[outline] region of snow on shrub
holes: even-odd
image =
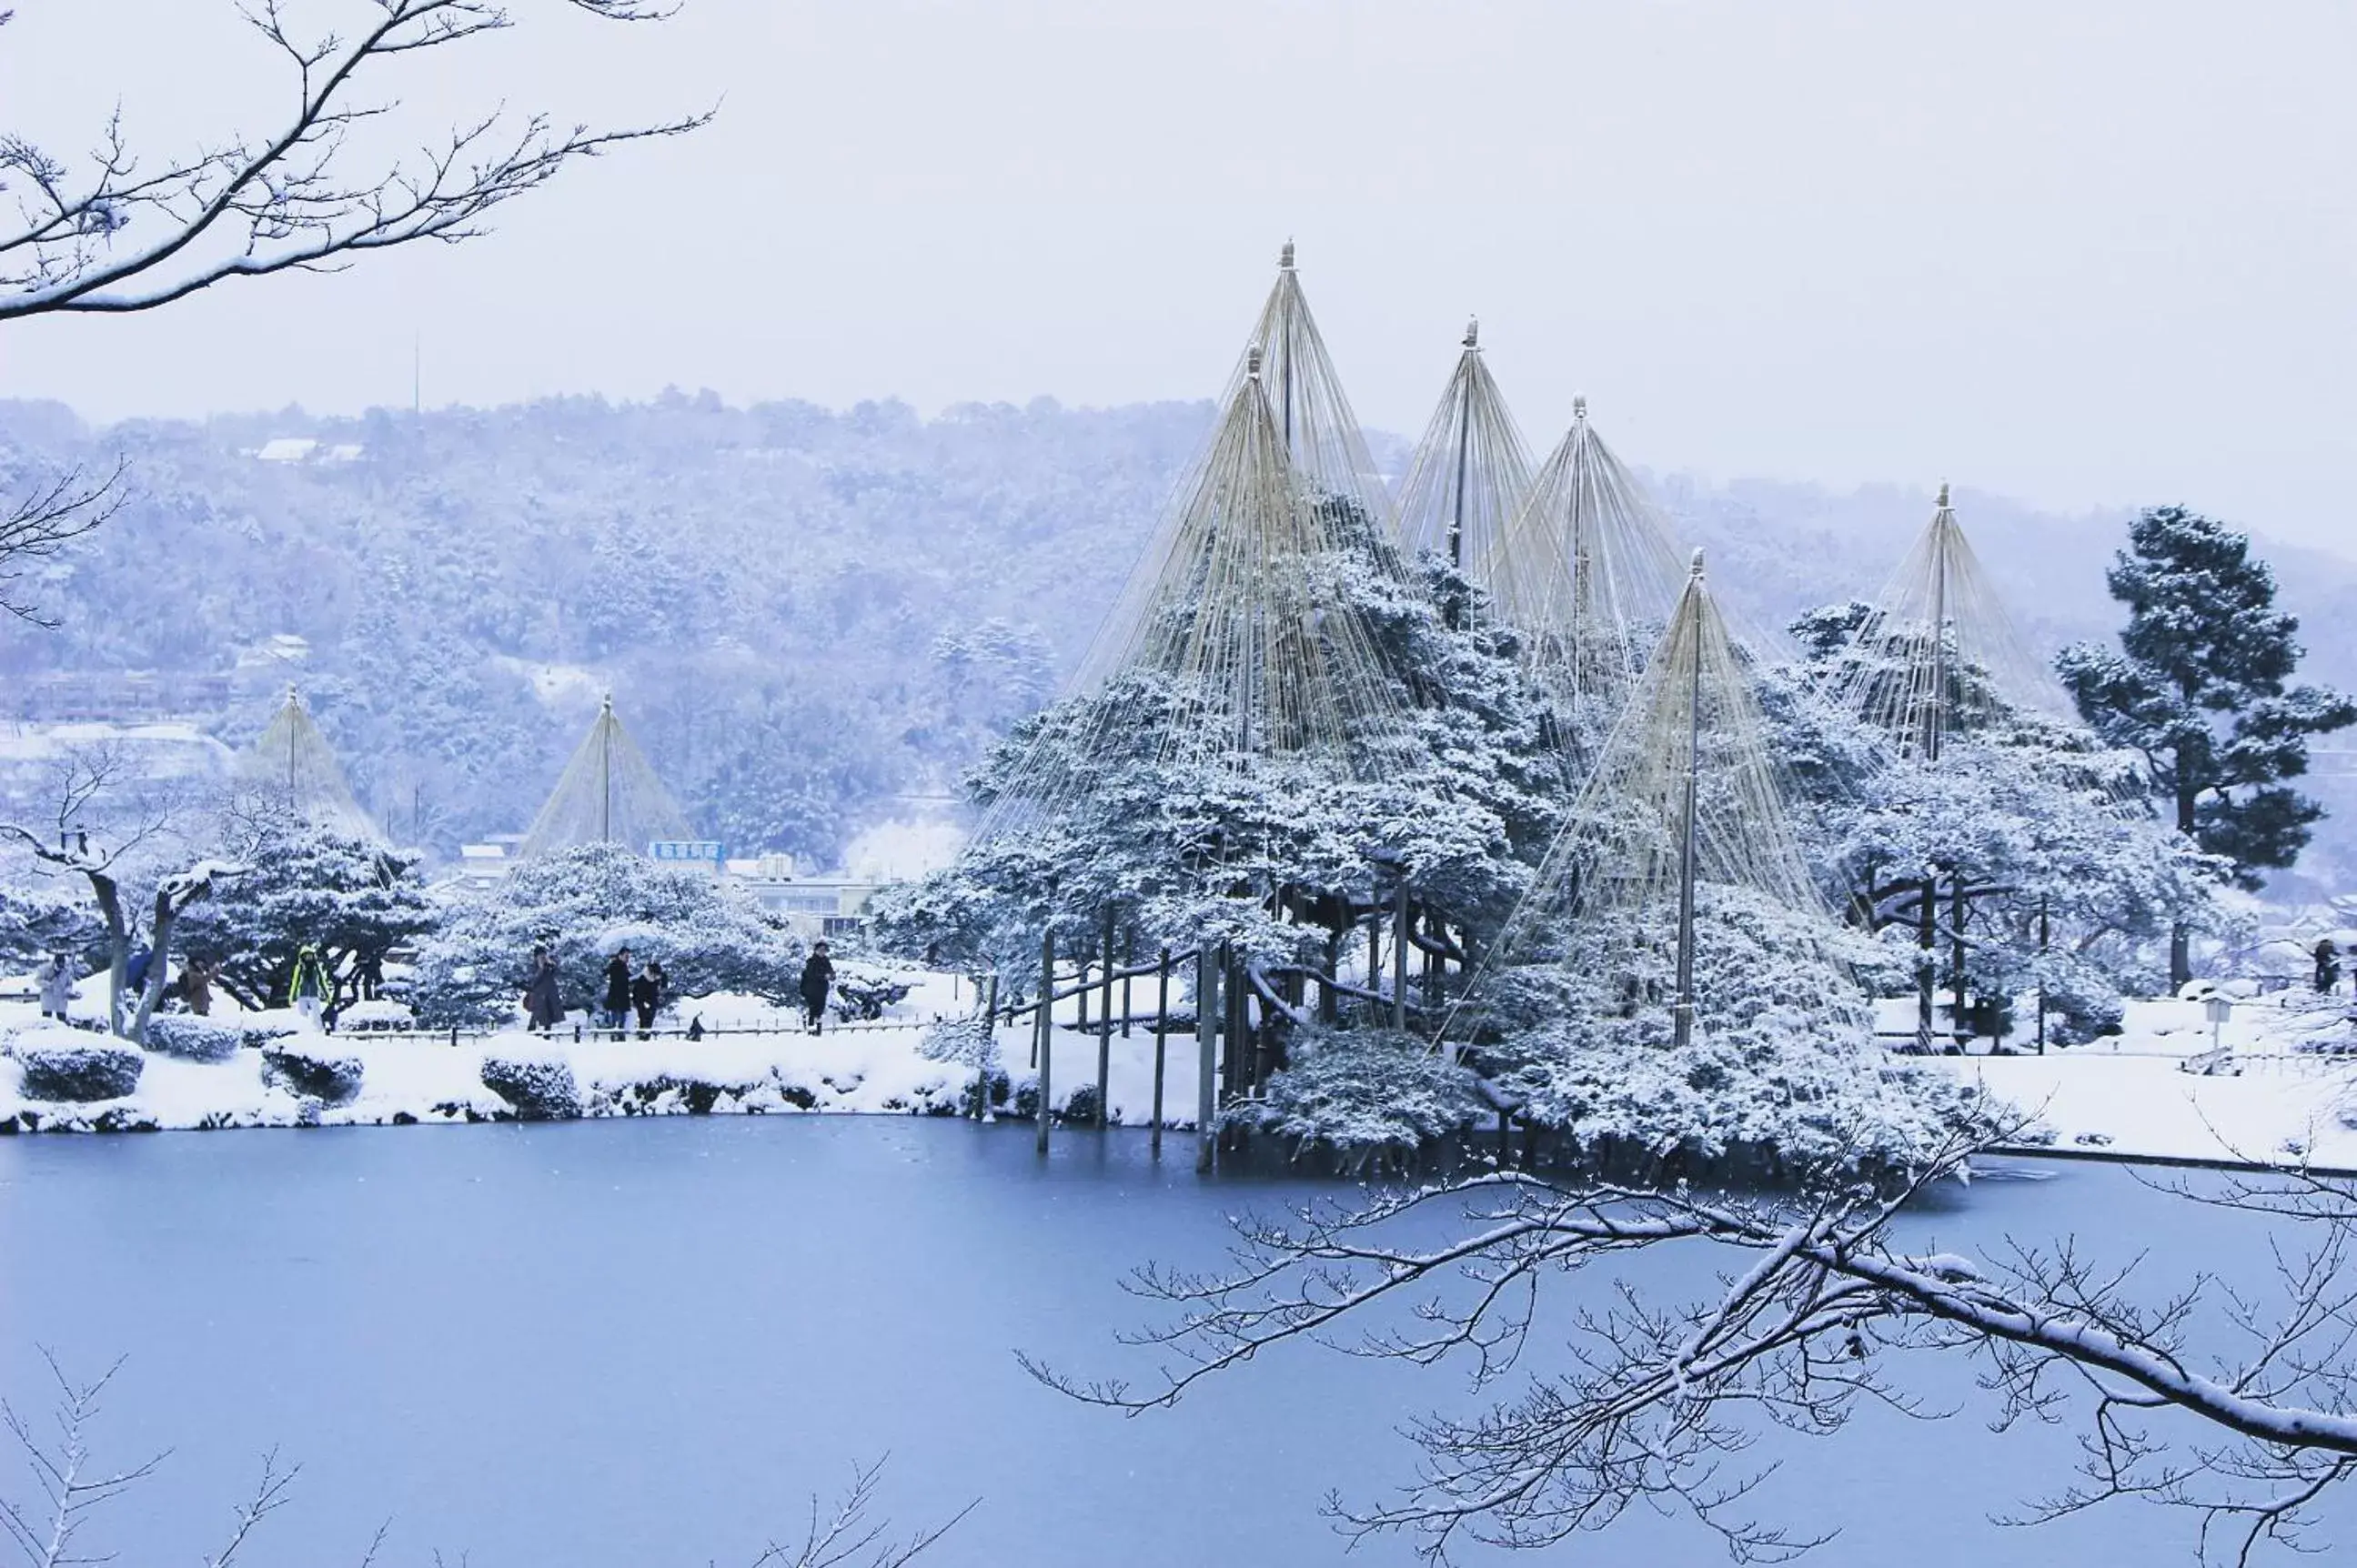
[[[241,1047],[242,1036],[238,1027],[191,1015],[158,1015],[149,1019],[145,1042],[148,1049],[175,1058],[203,1063],[218,1063],[231,1060]]]
[[[119,1099],[135,1091],[145,1064],[142,1052],[120,1041],[102,1037],[96,1039],[83,1032],[59,1027],[31,1031],[16,1038],[13,1049],[22,1069],[22,1094],[32,1101],[82,1102]]]
[[[263,1050],[275,1042],[305,1032],[306,1022],[295,1010],[283,1008],[261,1011],[246,1015],[237,1024],[242,1048]]]
[[[1859,936],[1741,888],[1706,885],[1697,890],[1696,1018],[1688,1043],[1674,1045],[1674,941],[1665,916],[1648,931],[1575,933],[1565,963],[1523,972],[1501,991],[1527,1011],[1484,1055],[1506,1096],[1539,1124],[1562,1131],[1577,1148],[1599,1156],[1636,1153],[1670,1165],[1727,1166],[1770,1176],[1804,1170],[1879,1173],[1909,1170],[1958,1131],[1987,1125],[1982,1100],[1944,1074],[1892,1065],[1872,1038],[1869,1005],[1843,960],[1868,947]]]
[[[1408,1154],[1467,1127],[1485,1108],[1472,1073],[1415,1035],[1383,1029],[1346,1031],[1303,1029],[1288,1044],[1286,1067],[1270,1078],[1262,1102],[1234,1108],[1229,1119],[1293,1141],[1304,1151],[1320,1146],[1342,1155],[1348,1163]]]
[[[529,1121],[573,1119],[583,1114],[583,1100],[570,1066],[560,1060],[518,1058],[487,1056],[479,1073],[482,1084],[514,1108],[519,1119]]]
[[[494,885],[457,895],[440,928],[421,940],[409,992],[420,1024],[430,1028],[494,1026],[514,1017],[535,944],[547,943],[556,960],[561,1000],[569,1013],[593,1009],[602,996],[604,966],[616,949],[628,946],[637,965],[660,961],[674,996],[700,996],[720,992],[748,993],[782,1005],[797,998],[802,951],[800,942],[745,894],[702,873],[660,865],[618,844],[581,845],[524,862]]]
[[[304,1098],[317,1100],[328,1105],[342,1105],[358,1097],[363,1079],[363,1065],[358,1058],[332,1054],[324,1048],[296,1045],[280,1045],[263,1051],[264,1082]]]
[[[406,1031],[414,1027],[414,1015],[410,1008],[387,997],[353,1003],[340,1011],[338,1017],[338,1028],[346,1031]]]
[[[992,1096],[991,1103],[1003,1103],[1006,1091],[1006,1076],[1001,1069],[993,1023],[977,1014],[938,1020],[928,1027],[919,1040],[919,1053],[926,1059],[960,1066],[975,1075],[963,1090],[963,1110],[976,1114],[984,1108],[975,1103],[977,1090]]]

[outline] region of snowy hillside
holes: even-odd
[[[287,413],[87,429],[53,404],[0,403],[0,453],[49,461],[122,449],[134,463],[135,499],[101,535],[50,569],[38,594],[60,629],[0,627],[0,664],[14,675],[7,716],[56,716],[59,681],[135,671],[215,675],[286,635],[269,678],[198,687],[186,714],[235,746],[259,729],[287,675],[299,680],[367,807],[402,837],[448,852],[463,840],[524,827],[608,685],[696,823],[740,854],[776,849],[830,865],[864,826],[909,817],[907,796],[939,800],[991,736],[1042,701],[1077,660],[1208,423],[1208,404],[963,406],[928,421],[896,402],[833,412],[797,403],[739,407],[674,393],[645,405],[581,399],[330,421]],[[1674,476],[1658,488],[1689,540],[1708,548],[1731,607],[1760,626],[1877,586],[1929,511],[1930,491],[1751,483],[1710,487]],[[2110,632],[2118,618],[2101,580],[2127,514],[2044,515],[1962,485],[1958,501],[1989,568],[2036,647]],[[2266,544],[2313,651],[2310,677],[2357,687],[2357,564]],[[2357,770],[2324,754],[2313,788],[2337,808],[2307,866],[2311,875],[2356,862]],[[1397,441],[1377,438],[1378,462],[1395,467]]]

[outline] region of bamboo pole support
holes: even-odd
[[[1166,946],[1160,952],[1157,983],[1157,1006],[1154,1045],[1155,1048],[1150,1144],[1153,1157],[1159,1159],[1163,1134],[1168,1033],[1168,1009],[1171,963],[1170,951]]]
[[[1209,1172],[1214,1160],[1213,1131],[1216,1120],[1215,1079],[1220,988],[1211,943],[1204,942],[1199,946],[1196,972],[1196,1021],[1198,1049],[1198,1085],[1197,1106],[1198,1144],[1197,1167],[1199,1172]]]
[[[1097,1092],[1096,1126],[1102,1132],[1109,1125],[1109,1060],[1113,1025],[1112,1012],[1115,954],[1114,939],[1115,920],[1114,912],[1109,906],[1103,913],[1103,951],[1104,969],[1103,1004],[1101,1008],[1097,1059]]]
[[[1048,1154],[1052,1113],[1052,1012],[1054,950],[1052,928],[1043,932],[1041,950],[1041,979],[1037,1023],[1038,1107],[1036,1150],[1041,1155]]]

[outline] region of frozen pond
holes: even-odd
[[[128,1355],[98,1442],[102,1458],[174,1449],[160,1477],[91,1542],[143,1563],[199,1561],[269,1446],[305,1466],[294,1503],[266,1524],[250,1564],[356,1563],[379,1523],[393,1521],[382,1563],[425,1564],[434,1547],[480,1568],[630,1568],[748,1562],[860,1460],[891,1454],[886,1500],[904,1526],[982,1500],[930,1563],[962,1565],[1332,1563],[1346,1557],[1318,1507],[1329,1489],[1367,1500],[1411,1468],[1402,1419],[1461,1395],[1459,1380],[1301,1348],[1212,1386],[1178,1410],[1133,1420],[1072,1405],[1028,1380],[1009,1355],[1017,1345],[1088,1371],[1142,1370],[1109,1331],[1142,1320],[1118,1279],[1137,1262],[1213,1262],[1233,1210],[1282,1204],[1297,1187],[1194,1176],[1186,1142],[1157,1169],[1141,1134],[1065,1135],[1043,1165],[1026,1129],[895,1118],[685,1118],[559,1125],[0,1139],[0,1388],[20,1410],[47,1403],[37,1344],[84,1371]],[[2060,1482],[2072,1450],[2063,1432],[1988,1433],[1962,1367],[1926,1369],[1926,1391],[1966,1408],[1943,1423],[1864,1418],[1835,1441],[1779,1447],[1793,1463],[1760,1494],[1760,1513],[1845,1533],[1808,1560],[1826,1566],[2081,1563],[2184,1558],[2192,1522],[2135,1507],[2023,1533],[1986,1517]],[[2223,1217],[2169,1202],[2114,1167],[2059,1164],[1983,1183],[1914,1225],[1953,1245],[2073,1231],[2123,1255],[2139,1245],[2232,1268],[2264,1241]],[[1632,1520],[1602,1540],[1599,1562],[1724,1562],[1715,1540],[1690,1523]],[[1411,1563],[1405,1542],[1362,1546],[1351,1563]],[[0,1496],[22,1496],[14,1458],[0,1472]]]

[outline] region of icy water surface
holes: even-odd
[[[1045,1567],[1341,1563],[1344,1547],[1318,1512],[1325,1493],[1374,1499],[1414,1464],[1397,1426],[1416,1411],[1462,1399],[1460,1380],[1301,1348],[1213,1385],[1176,1411],[1131,1420],[1071,1404],[1028,1380],[1010,1355],[1018,1345],[1087,1371],[1144,1371],[1110,1333],[1142,1317],[1118,1282],[1138,1262],[1214,1262],[1232,1211],[1280,1205],[1306,1187],[1196,1178],[1185,1143],[1157,1169],[1141,1134],[1066,1135],[1043,1165],[1027,1130],[908,1119],[770,1117],[510,1126],[0,1139],[0,1388],[20,1410],[47,1403],[37,1345],[85,1371],[128,1355],[98,1442],[102,1459],[174,1450],[156,1482],[93,1530],[131,1564],[199,1562],[267,1447],[303,1463],[296,1498],[255,1542],[251,1565],[354,1563],[388,1518],[387,1568],[468,1552],[471,1568],[640,1568],[746,1563],[859,1460],[891,1455],[886,1500],[907,1524],[982,1499],[931,1563]],[[2041,1429],[1993,1436],[1964,1368],[1926,1367],[1920,1386],[1963,1413],[1939,1423],[1870,1417],[1829,1443],[1770,1438],[1754,1455],[1789,1461],[1758,1496],[1758,1512],[1842,1536],[1808,1559],[1829,1568],[2181,1562],[2190,1521],[2133,1507],[2024,1533],[1987,1518],[2058,1483],[2072,1455],[2068,1434]],[[2119,1254],[2149,1246],[2172,1264],[2252,1265],[2265,1241],[2242,1222],[2162,1198],[2115,1168],[2059,1164],[1983,1183],[1913,1227],[1950,1246],[2073,1231]],[[1542,1560],[1709,1564],[1726,1557],[1697,1526],[1643,1518]],[[1406,1543],[1361,1545],[1350,1563],[1406,1564]],[[1700,1258],[1653,1271],[1658,1284],[1695,1279]],[[0,1496],[22,1497],[11,1456]]]

